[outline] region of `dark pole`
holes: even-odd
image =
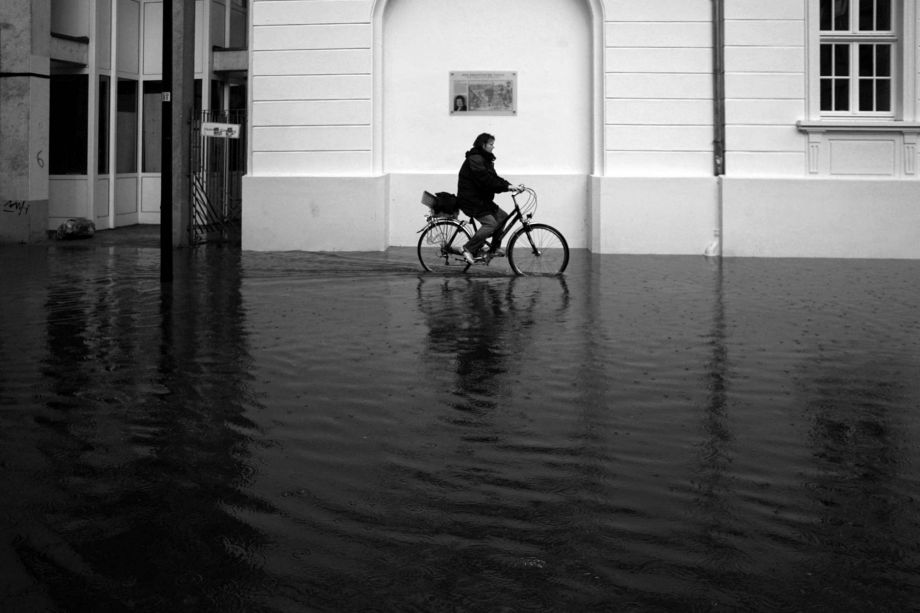
[[[163,85],[162,104],[162,129],[160,218],[161,282],[171,282],[173,278],[173,204],[172,199],[173,191],[172,168],[173,162],[172,113],[173,51],[173,28],[172,24],[173,0],[163,0],[162,61],[162,81]]]
[[[726,166],[725,119],[725,53],[724,8],[723,0],[712,0],[713,64],[714,148],[714,176],[721,176],[725,174]]]

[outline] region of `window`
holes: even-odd
[[[116,166],[116,173],[133,173],[137,171],[137,107],[137,81],[126,79],[118,79],[117,84]]]
[[[918,120],[917,76],[918,2],[914,0],[807,0],[808,54],[807,118],[796,122],[797,130],[807,134],[806,169],[809,174],[829,176],[884,176],[917,178],[920,173],[920,124]]]
[[[900,129],[907,124],[907,129],[913,131],[918,118],[917,78],[918,4],[915,0],[807,0],[808,116],[801,124],[819,129],[841,125],[864,125],[866,129],[891,123],[886,129]]]
[[[85,175],[87,171],[88,115],[88,75],[52,75],[50,85],[49,108],[49,173],[53,175]]]
[[[98,154],[97,165],[97,170],[99,174],[107,174],[109,171],[109,111],[110,101],[109,99],[110,77],[106,75],[99,75],[99,82],[98,112],[97,131],[97,150]]]
[[[200,117],[202,109],[202,99],[203,95],[202,90],[203,88],[201,79],[195,79],[193,87],[193,117]]]
[[[898,57],[898,39],[892,0],[820,0],[820,59],[819,78],[820,84],[819,105],[821,116],[868,116],[893,117],[896,109],[896,61]]]
[[[162,81],[144,81],[143,86],[143,129],[142,172],[161,172],[162,116]]]

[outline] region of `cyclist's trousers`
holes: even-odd
[[[476,217],[477,221],[480,223],[480,227],[469,241],[464,248],[474,254],[482,247],[490,236],[494,236],[489,249],[493,252],[500,247],[503,227],[508,218],[508,214],[500,208],[496,206],[492,212]]]

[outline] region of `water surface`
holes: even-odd
[[[564,278],[515,278],[502,261],[461,276],[421,274],[411,249],[367,254],[252,253],[217,247],[178,253],[174,283],[160,284],[158,250],[78,244],[0,249],[0,486],[0,609],[83,611],[913,611],[920,596],[920,508],[917,465],[920,448],[920,262],[850,260],[710,260],[699,257],[595,256],[577,251]]]

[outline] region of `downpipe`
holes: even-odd
[[[709,257],[722,257],[722,221],[723,199],[723,176],[716,176],[716,196],[714,220],[713,240],[704,251],[704,256]]]
[[[703,254],[708,257],[721,257],[722,253],[723,197],[723,180],[725,172],[725,82],[724,57],[725,48],[724,37],[724,0],[712,0],[713,106],[713,171],[716,178],[716,196],[714,220],[714,238]]]

